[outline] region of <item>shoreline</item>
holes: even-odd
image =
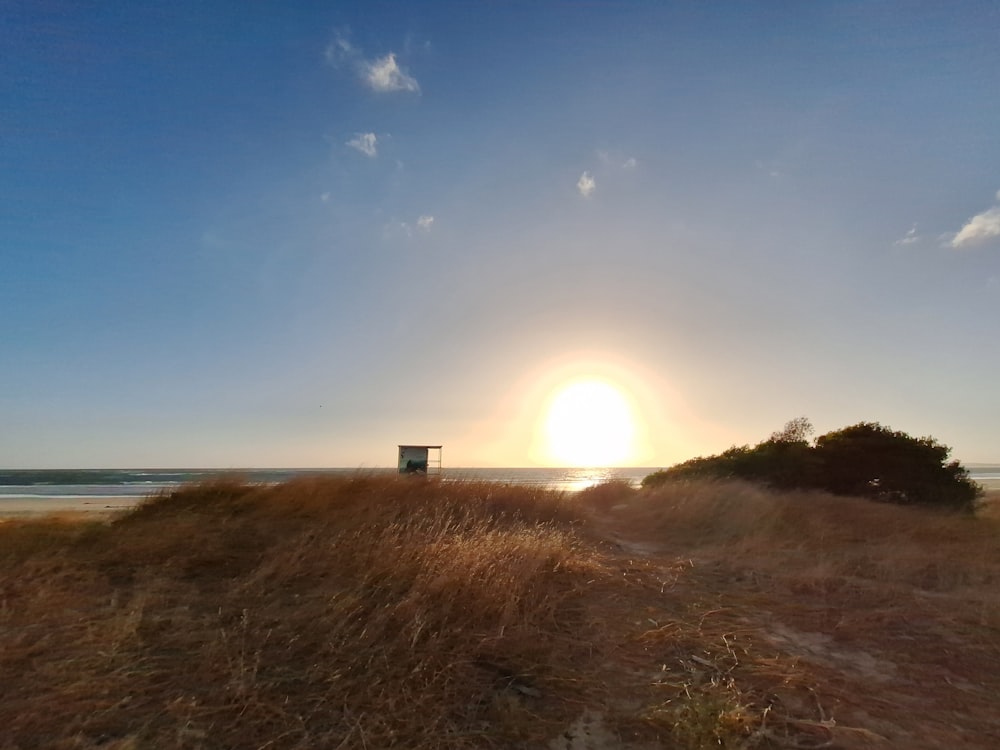
[[[0,523],[12,520],[35,520],[47,517],[69,516],[76,518],[85,518],[90,516],[107,515],[130,510],[156,493],[140,495],[69,495],[65,496],[51,495],[0,495]],[[981,500],[982,504],[981,513],[985,516],[1000,517],[1000,480],[981,482],[985,491]],[[562,487],[563,491],[581,490],[585,487]]]

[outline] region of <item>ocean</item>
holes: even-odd
[[[305,476],[349,476],[359,474],[392,475],[395,469],[317,468],[313,469],[106,469],[0,470],[0,501],[13,499],[38,500],[75,500],[91,498],[135,499],[166,491],[184,484],[220,477],[235,477],[248,482],[270,484]],[[440,471],[444,480],[480,480],[539,486],[556,490],[575,491],[609,480],[622,480],[636,485],[656,468],[560,469],[542,468],[447,468]]]
[[[351,476],[359,473],[388,475],[396,473],[395,469],[326,468],[318,469],[85,469],[59,470],[0,470],[0,510],[17,502],[30,502],[36,507],[48,506],[57,507],[100,505],[107,508],[126,507],[139,499],[189,483],[222,476],[236,477],[251,483],[276,483],[304,476]],[[542,487],[555,490],[571,492],[611,480],[626,481],[636,486],[656,467],[595,469],[589,468],[444,468],[440,474],[445,481],[481,480]],[[988,489],[1000,489],[1000,465],[975,464],[968,467],[971,477]]]

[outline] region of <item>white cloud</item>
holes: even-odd
[[[951,247],[956,248],[978,245],[1000,237],[1000,206],[995,206],[972,217],[951,239],[949,243]],[[1000,191],[996,197],[1000,202]]]
[[[337,32],[324,51],[325,60],[336,69],[346,65],[354,70],[364,84],[378,92],[409,91],[419,93],[420,88],[417,80],[398,65],[395,53],[391,52],[380,58],[366,59],[361,50],[353,46],[343,33]]]
[[[624,161],[622,165],[622,169],[632,169],[636,168],[637,164],[637,160],[633,157],[630,157]]]
[[[593,193],[596,188],[596,182],[589,171],[584,171],[579,179],[577,183],[577,188],[583,197],[588,197]]]
[[[377,156],[377,136],[373,133],[359,133],[352,139],[348,141],[344,144],[355,149],[369,157],[373,157]]]
[[[420,88],[417,81],[398,66],[394,53],[390,52],[383,57],[363,64],[364,80],[372,89],[379,92],[406,91],[419,92]]]
[[[893,244],[897,246],[903,246],[915,243],[920,240],[920,236],[917,232],[916,223],[906,233],[903,237],[895,241]]]
[[[332,196],[332,194],[328,191],[321,193],[320,200],[325,203],[329,202]]]
[[[421,229],[428,232],[431,228],[435,220],[434,216],[430,215],[421,215],[417,220],[417,226]]]

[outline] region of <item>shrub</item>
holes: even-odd
[[[937,505],[968,512],[972,510],[983,489],[971,480],[967,470],[957,461],[948,461],[950,449],[931,437],[915,438],[875,423],[863,422],[819,437],[813,450],[819,458],[821,487],[837,494],[852,494],[896,503]]]
[[[841,495],[855,495],[892,503],[931,505],[971,513],[983,492],[958,461],[948,461],[950,449],[930,437],[916,438],[873,422],[864,422],[822,435],[811,446],[807,439],[813,428],[803,417],[786,424],[785,428],[755,446],[733,447],[716,456],[699,457],[647,476],[642,483],[644,487],[655,487],[672,480],[713,478],[749,480],[781,489],[818,489]]]

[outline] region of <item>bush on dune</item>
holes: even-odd
[[[931,437],[915,438],[876,423],[864,422],[822,435],[812,444],[807,440],[813,429],[807,419],[799,418],[786,424],[785,428],[755,446],[734,447],[716,456],[696,458],[647,476],[643,482],[643,487],[655,487],[669,481],[683,479],[739,479],[762,483],[778,489],[812,489],[899,504],[933,506],[966,513],[973,512],[983,492],[958,461],[949,461],[950,449]]]

